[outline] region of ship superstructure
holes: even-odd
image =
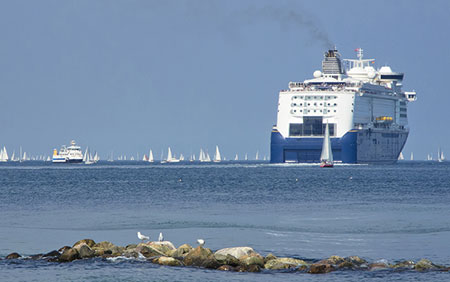
[[[319,162],[326,124],[328,124],[333,156],[335,161],[347,163],[371,163],[378,162],[391,163],[397,161],[405,143],[409,132],[407,116],[407,104],[416,100],[416,92],[406,92],[402,90],[403,73],[394,72],[389,66],[384,66],[378,69],[373,68],[374,59],[363,59],[363,49],[355,49],[357,53],[357,59],[341,60],[339,52],[335,50],[330,50],[325,53],[321,71],[317,70],[313,73],[314,78],[300,82],[289,82],[289,89],[280,91],[279,96],[277,123],[272,129],[271,142],[271,163],[300,162]]]
[[[54,149],[52,161],[54,163],[79,163],[83,162],[83,155],[80,146],[76,145],[76,141],[72,140],[71,145],[67,147],[63,145],[58,153],[56,149]]]

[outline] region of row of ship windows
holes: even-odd
[[[402,117],[406,118],[407,116],[407,114],[400,114],[400,117]]]
[[[321,105],[328,106],[337,106],[337,103],[332,104],[330,103],[319,103],[319,106],[323,106]],[[291,107],[299,106],[303,106],[303,104],[304,103],[298,103],[300,104],[294,103],[293,104],[292,102]],[[312,104],[310,103],[305,103],[304,105],[306,106],[310,106]],[[313,103],[314,106],[317,106],[318,103],[314,102],[316,103]]]
[[[337,96],[294,96],[293,95],[292,100],[298,99],[313,100],[324,100],[337,99]]]
[[[400,108],[400,112],[407,112],[407,109],[405,108]]]
[[[321,110],[304,110],[305,113],[309,113],[312,112],[316,113],[317,111],[325,113],[332,112],[331,110],[324,109],[323,111]],[[291,110],[291,114],[297,113],[297,111],[297,110]],[[301,110],[298,110],[299,113],[300,111],[300,113],[304,111],[300,109]],[[336,113],[336,110],[334,110],[334,113]]]

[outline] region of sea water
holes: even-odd
[[[438,264],[450,265],[450,163],[405,161],[392,165],[336,165],[333,169],[321,168],[316,165],[272,165],[260,162],[224,162],[216,164],[153,164],[141,162],[102,162],[93,165],[57,164],[38,162],[0,163],[0,258],[14,251],[24,256],[51,251],[85,238],[122,245],[139,242],[135,232],[139,231],[156,240],[160,232],[177,246],[186,243],[195,246],[198,238],[204,239],[207,247],[213,250],[236,246],[250,246],[263,255],[272,254],[311,260],[318,260],[334,255],[344,256],[357,255],[369,261],[386,260],[391,263],[407,259],[416,261],[424,257]],[[450,280],[449,272],[337,271],[321,275],[292,272],[235,273],[184,267],[170,267],[155,265],[144,260],[119,258],[113,259],[96,258],[61,264],[37,260],[0,260],[0,280],[11,281],[258,281],[338,280],[359,281],[366,279],[414,281]]]

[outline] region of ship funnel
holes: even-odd
[[[332,50],[328,50],[326,53],[325,51],[324,59],[322,62],[322,70],[324,74],[332,74],[336,75],[343,74],[343,72],[341,64],[340,55],[336,49]]]

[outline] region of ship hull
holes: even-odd
[[[364,129],[362,130],[351,130],[340,138],[330,138],[333,157],[335,161],[345,163],[395,163],[406,142],[408,135],[408,131],[381,130],[379,129]],[[273,130],[271,137],[271,163],[319,163],[322,148],[323,138],[284,138],[277,130]]]

